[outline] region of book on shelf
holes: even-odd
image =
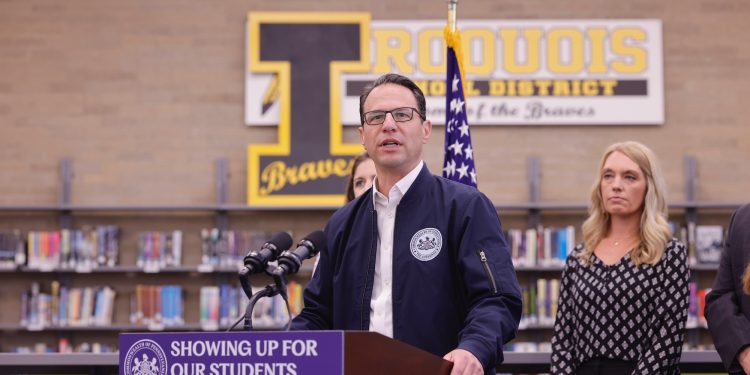
[[[673,221],[669,221],[670,227],[672,231],[672,236],[678,239],[687,247],[689,264],[692,265],[702,264],[715,265],[719,263],[724,246],[724,242],[725,228],[719,225],[699,225],[694,222],[689,222],[682,226]]]
[[[684,231],[680,230],[683,235],[683,243],[687,246],[688,250],[689,260],[692,264],[697,263],[698,259],[697,259],[695,239],[696,229],[696,224],[693,222],[688,222],[686,227]]]
[[[30,231],[27,236],[26,257],[26,265],[31,269],[46,271],[65,269],[88,270],[99,267],[113,267],[117,265],[119,253],[119,227],[110,225],[89,227],[79,230],[71,230],[65,229],[57,231]]]
[[[22,354],[28,354],[32,353],[36,354],[49,353],[96,353],[113,353],[117,351],[116,347],[98,342],[90,342],[84,341],[74,346],[68,337],[60,337],[57,342],[57,345],[53,346],[43,342],[38,342],[31,346],[20,346],[2,347],[3,351]]]
[[[26,265],[29,269],[42,271],[73,270],[77,272],[90,272],[98,268],[113,267],[118,264],[120,232],[118,226],[103,225],[77,230],[43,231],[28,231],[26,247],[23,243],[23,236],[17,231],[0,235],[0,268],[14,268],[20,265]],[[238,231],[213,229],[201,230],[202,249],[201,262],[197,269],[202,272],[212,272],[215,267],[239,267],[248,251],[260,248],[271,236],[270,232],[254,230]],[[183,232],[178,230],[164,232],[152,231],[138,234],[136,266],[149,273],[156,273],[165,268],[182,266],[183,253]]]
[[[706,330],[708,326],[705,316],[706,295],[711,292],[711,288],[700,288],[695,280],[689,283],[689,301],[687,318],[685,326],[687,333],[684,337],[684,343],[683,348],[693,350],[715,350],[713,343],[701,340],[701,335],[696,331]]]
[[[688,311],[686,323],[686,328],[690,329],[697,328],[707,328],[707,322],[705,316],[706,295],[711,291],[711,288],[699,288],[697,281],[691,281],[689,284],[689,298]]]
[[[506,238],[509,243],[513,262],[515,267],[532,267],[536,266],[547,267],[562,267],[565,263],[566,258],[575,246],[575,229],[572,225],[564,228],[542,227],[523,230],[517,229],[510,229],[506,231]]]
[[[201,265],[215,267],[236,267],[242,264],[242,260],[247,253],[252,250],[257,250],[272,237],[272,233],[264,231],[254,230],[221,230],[217,228],[210,229],[201,229],[201,236],[202,249],[201,258]]]
[[[522,285],[522,296],[523,304],[521,321],[519,327],[521,329],[525,329],[533,327],[552,327],[556,318],[559,295],[560,280],[556,278],[549,279],[545,278],[538,278]]]
[[[13,269],[21,265],[25,264],[26,254],[25,256],[24,242],[20,230],[8,231],[0,232],[0,269]]]
[[[697,225],[695,228],[695,250],[698,262],[705,263],[719,263],[723,251],[724,229],[722,226],[716,225]]]
[[[182,287],[178,285],[150,285],[138,284],[131,298],[131,307],[130,320],[131,324],[148,326],[150,330],[160,330],[166,327],[178,327],[185,324],[184,315],[184,308]]]
[[[552,349],[550,341],[542,341],[538,342],[534,341],[518,341],[514,340],[504,346],[504,351],[520,353],[551,353]],[[692,342],[686,339],[683,343],[683,351],[688,350],[715,350],[714,345],[709,343]]]
[[[150,231],[152,232],[143,232],[138,235],[138,248],[136,262],[137,267],[142,268],[148,272],[158,272],[161,268],[176,267],[182,265],[182,231],[178,230],[166,232]]]
[[[200,323],[203,330],[216,330],[220,327],[228,327],[244,316],[249,300],[240,287],[234,287],[228,284],[222,284],[218,286],[205,286],[200,288]],[[286,305],[281,296],[273,296],[259,299],[253,309],[253,321],[255,326],[262,327],[281,327],[289,320]],[[302,285],[292,279],[287,285],[287,295],[292,316],[298,315],[302,308]],[[253,287],[254,294],[261,291],[263,287]]]
[[[115,292],[110,286],[96,287],[70,288],[63,285],[58,281],[52,281],[50,287],[50,293],[42,292],[40,283],[36,282],[32,283],[29,291],[23,292],[21,298],[20,324],[30,330],[42,330],[48,328],[71,326],[75,327],[104,326],[111,325],[113,319]]]
[[[549,341],[533,342],[535,341],[516,341],[514,340],[504,346],[504,351],[526,353],[551,352],[551,345]]]
[[[550,323],[549,309],[547,308],[550,296],[548,292],[548,284],[546,279],[541,279],[537,279],[536,296],[536,307],[537,316],[536,316],[538,324],[543,325],[549,325],[554,323],[554,317]]]

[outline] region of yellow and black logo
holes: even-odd
[[[351,157],[363,150],[361,145],[344,143],[342,122],[340,118],[341,74],[367,72],[369,67],[369,39],[370,17],[368,13],[248,13],[248,70],[253,73],[275,74],[271,85],[263,89],[263,112],[278,101],[279,109],[278,144],[252,144],[248,146],[248,204],[256,206],[335,206],[343,203],[345,180],[350,171]]]

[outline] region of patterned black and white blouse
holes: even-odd
[[[638,362],[634,374],[679,374],[678,366],[682,349],[689,298],[689,271],[685,245],[673,238],[668,243],[662,259],[654,265],[643,264],[637,268],[627,253],[619,262],[608,266],[593,254],[589,266],[585,266],[574,256],[582,251],[582,245],[578,245],[572,254],[568,256],[561,283],[558,308],[552,341],[551,374],[574,374],[581,363],[597,357]]]

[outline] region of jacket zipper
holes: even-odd
[[[484,250],[479,250],[479,252],[480,260],[482,264],[491,286],[491,290],[493,294],[497,294],[498,292],[497,285],[494,278],[492,273],[486,256]]]
[[[370,252],[368,255],[368,263],[366,271],[365,280],[365,287],[363,288],[361,300],[360,321],[360,329],[364,331],[369,329],[369,326],[365,327],[364,321],[365,321],[364,315],[366,310],[365,308],[365,299],[366,293],[369,277],[370,266],[371,262],[370,261],[373,247],[376,246],[376,242],[370,245]],[[377,236],[376,231],[377,216],[375,211],[373,211],[372,215],[373,222],[373,226],[372,231],[374,235],[374,239]],[[367,310],[369,313],[369,308]]]

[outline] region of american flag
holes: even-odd
[[[443,177],[468,185],[477,187],[476,172],[470,131],[467,119],[465,98],[459,61],[460,51],[457,58],[456,47],[461,46],[458,31],[454,32],[446,30],[447,58],[446,95],[445,149],[443,171]]]

